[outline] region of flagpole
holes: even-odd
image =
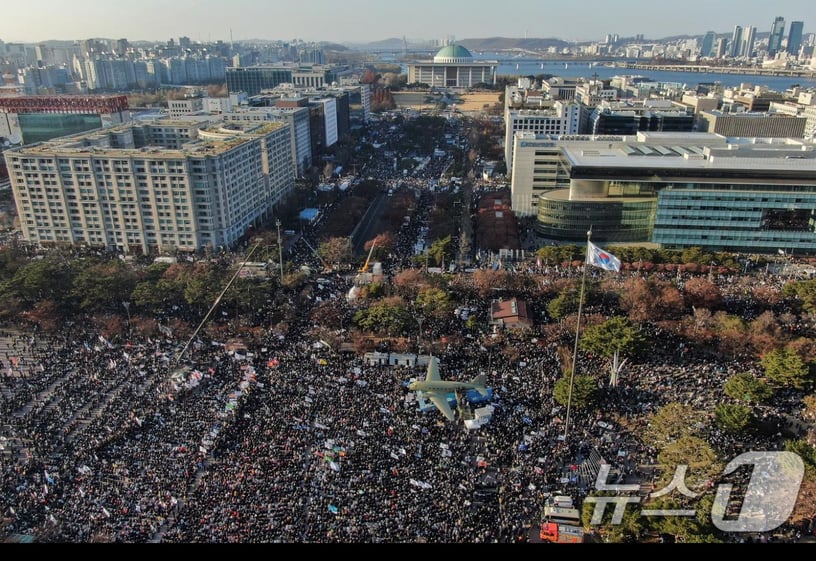
[[[583,303],[585,286],[587,271],[589,263],[589,245],[592,231],[591,233],[591,227],[587,234],[587,243],[585,263],[583,270],[579,299],[574,346],[570,376],[568,397],[563,438],[565,442],[568,434],[573,389],[577,358],[581,316]]]

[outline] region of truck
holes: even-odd
[[[564,495],[555,495],[548,498],[544,506],[542,520],[539,529],[539,536],[542,541],[554,543],[584,543],[584,531],[581,523],[579,510],[575,508],[571,497]]]

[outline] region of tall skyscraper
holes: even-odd
[[[703,57],[708,57],[712,56],[712,52],[714,48],[714,45],[716,37],[716,33],[712,31],[708,31],[705,35],[703,39],[700,54]]]
[[[727,40],[724,36],[717,39],[715,46],[715,52],[714,56],[719,59],[725,56],[727,52]]]
[[[754,49],[755,36],[756,28],[752,26],[749,26],[744,29],[743,34],[743,42],[741,50],[740,55],[744,57],[749,58],[752,56]]]
[[[735,58],[739,56],[741,51],[742,39],[742,27],[737,24],[734,29],[729,49],[729,55]]]
[[[790,27],[787,44],[787,52],[794,56],[798,55],[802,44],[803,26],[803,21],[792,21]]]
[[[769,39],[768,52],[769,56],[775,56],[781,49],[782,42],[784,35],[785,21],[783,17],[779,16],[776,17],[772,26]]]

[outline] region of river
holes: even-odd
[[[804,88],[816,88],[816,79],[801,77],[787,77],[738,74],[704,73],[669,71],[649,71],[610,67],[608,61],[573,60],[546,60],[527,58],[510,58],[500,53],[485,53],[481,55],[474,53],[474,60],[498,60],[497,76],[513,75],[520,76],[548,74],[565,78],[594,78],[608,80],[616,76],[629,75],[639,75],[644,76],[655,82],[685,85],[690,89],[699,84],[721,83],[725,87],[737,87],[744,83],[767,86],[770,90],[782,92],[796,84]]]

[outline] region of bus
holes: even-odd
[[[571,497],[562,495],[549,497],[544,507],[542,520],[539,530],[539,536],[542,541],[554,543],[584,543],[584,531],[581,523],[580,512],[573,504]]]
[[[265,276],[267,275],[268,267],[268,263],[264,262],[242,262],[239,277],[244,278],[250,277]]]

